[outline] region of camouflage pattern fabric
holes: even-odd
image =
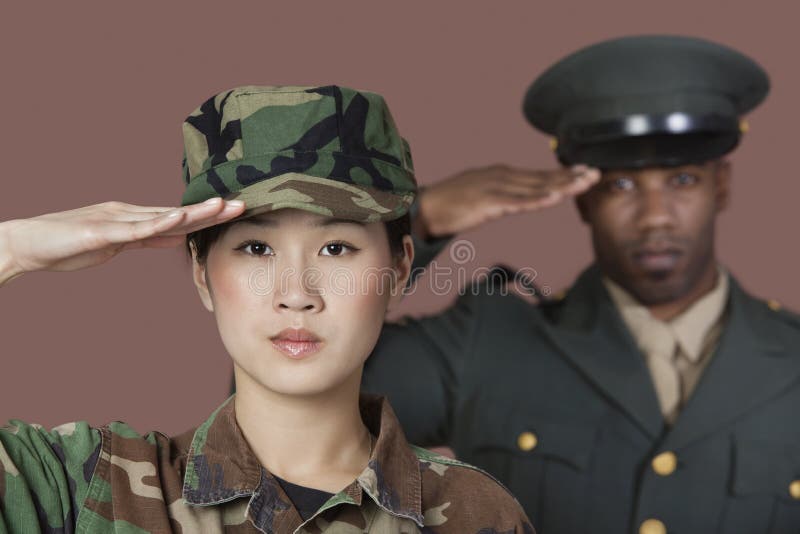
[[[388,401],[375,397],[361,396],[362,419],[377,439],[367,467],[356,480],[330,499],[305,523],[276,480],[260,466],[235,421],[234,403],[229,399],[198,428],[172,439],[156,432],[141,436],[121,422],[96,429],[82,423],[67,424],[49,431],[14,420],[0,431],[0,533],[126,533],[296,533],[311,534],[406,533],[451,534],[534,533],[518,502],[500,484],[479,469],[408,445]]]
[[[181,205],[197,203],[213,197],[245,200],[247,207],[246,216],[282,208],[297,208],[328,216],[368,222],[394,219],[406,213],[414,198],[416,185],[409,146],[399,133],[383,98],[378,94],[335,86],[313,87],[268,87],[246,86],[232,89],[210,98],[187,118],[183,125],[184,144],[183,176],[186,187]]]

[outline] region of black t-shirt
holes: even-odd
[[[276,480],[297,509],[301,517],[304,521],[312,517],[323,504],[335,494],[320,490],[297,485],[273,475]]]

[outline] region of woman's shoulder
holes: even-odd
[[[478,532],[482,529],[493,529],[499,532],[533,533],[533,529],[527,517],[514,496],[496,479],[490,474],[475,466],[411,445],[411,449],[418,458],[422,480],[422,507],[426,526],[442,526],[447,522],[448,532]]]
[[[6,472],[18,470],[16,465],[25,463],[32,465],[39,464],[60,463],[69,471],[79,472],[87,483],[96,470],[98,462],[122,463],[126,460],[141,462],[145,458],[160,459],[159,463],[163,465],[165,460],[170,463],[188,453],[194,429],[174,437],[155,431],[142,434],[126,423],[115,421],[102,426],[93,426],[85,421],[77,421],[61,424],[49,430],[40,424],[30,423],[17,419],[12,419],[0,428],[0,468],[5,468]]]
[[[170,497],[178,498],[182,484],[193,437],[196,429],[192,429],[181,434],[172,437],[158,431],[152,431],[142,434],[125,422],[114,421],[98,429],[102,438],[102,448],[95,476],[109,482],[122,473],[128,478],[141,480],[144,487],[148,485],[144,477],[155,476],[155,479],[147,479],[156,484],[152,491],[166,490],[163,485],[169,486]]]
[[[14,419],[0,428],[0,509],[13,502],[24,524],[64,525],[68,530],[78,523],[89,525],[88,531],[105,531],[121,517],[140,517],[142,509],[150,512],[148,521],[169,524],[167,506],[181,499],[188,453],[195,433],[194,429],[173,437],[157,432],[140,433],[125,422],[113,422],[96,428],[85,422],[71,422],[48,430],[42,426]]]
[[[49,463],[56,462],[72,466],[96,460],[102,439],[100,430],[91,426],[85,421],[70,422],[48,429],[36,423],[30,423],[17,419],[11,419],[0,428],[0,466],[7,471],[16,470],[21,463]]]
[[[139,432],[129,424],[119,421],[114,421],[97,429],[108,443],[110,453],[112,448],[116,451],[123,451],[129,449],[149,449],[167,452],[174,456],[188,453],[196,428],[191,429],[175,436],[170,436],[162,432],[154,430],[143,433]]]

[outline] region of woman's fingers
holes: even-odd
[[[229,201],[221,209],[208,212],[204,211],[188,212],[186,218],[182,220],[180,225],[177,225],[168,229],[161,234],[166,235],[185,235],[203,228],[226,222],[242,214],[245,209],[245,205],[237,201]]]
[[[186,215],[185,211],[177,210],[167,212],[158,216],[152,216],[144,220],[122,221],[117,220],[105,221],[95,225],[94,230],[89,233],[89,238],[96,240],[97,244],[93,246],[89,244],[90,248],[100,248],[104,242],[108,244],[120,244],[142,240],[168,231],[179,225]]]
[[[174,236],[156,236],[143,239],[139,241],[135,241],[126,243],[122,246],[121,250],[129,250],[141,248],[172,248],[180,245],[185,242],[185,238],[179,234]]]
[[[6,253],[22,272],[41,270],[73,270],[103,263],[123,250],[148,246],[157,248],[175,246],[184,240],[187,232],[227,221],[241,214],[245,208],[242,202],[226,202],[216,197],[209,202],[176,208],[168,207],[140,206],[113,201],[8,222],[6,227],[10,229],[5,244]]]
[[[112,201],[111,204],[117,205],[118,208],[122,210],[137,213],[163,212],[175,209],[174,207],[154,206],[143,206],[132,204],[125,203],[121,202]]]
[[[155,236],[183,236],[196,230],[223,222],[239,215],[244,211],[244,204],[238,201],[223,202],[218,197],[213,202],[197,204],[171,209],[157,213],[142,211],[120,215],[121,220],[116,220],[122,225],[116,227],[112,233],[111,242],[116,243],[131,241],[139,241]]]

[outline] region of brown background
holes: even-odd
[[[522,95],[529,82],[551,62],[581,46],[610,37],[635,33],[664,32],[703,36],[741,49],[762,63],[771,75],[774,89],[767,102],[750,117],[752,130],[732,158],[735,172],[734,202],[720,222],[719,256],[752,292],[800,308],[797,201],[800,191],[796,175],[799,77],[797,17],[789,2],[733,4],[721,1],[531,2],[284,2],[153,2],[146,8],[133,3],[81,2],[5,6],[0,24],[0,55],[3,72],[1,141],[3,166],[0,220],[25,217],[113,199],[142,204],[175,205],[180,197],[181,120],[211,94],[241,84],[341,84],[384,93],[403,134],[410,139],[420,183],[430,183],[465,167],[500,162],[540,168],[555,165],[545,137],[528,128],[520,113]],[[118,418],[142,430],[180,431],[201,421],[226,395],[231,368],[211,315],[203,309],[191,283],[187,264],[178,249],[130,252],[101,267],[73,273],[32,273],[0,289],[1,347],[0,420],[16,417],[48,426],[79,418],[98,424]],[[476,256],[467,269],[500,261],[537,270],[539,283],[555,291],[567,285],[591,257],[587,235],[570,204],[546,212],[509,218],[463,236],[474,244]],[[443,307],[454,295],[435,295],[424,289],[405,301],[405,311],[417,313]]]

